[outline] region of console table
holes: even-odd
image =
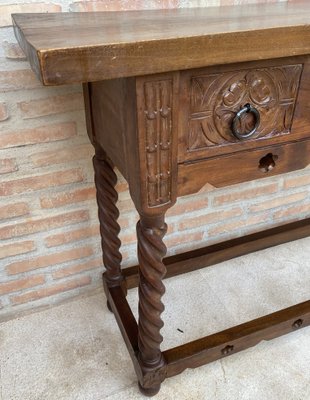
[[[207,183],[220,187],[292,171],[306,167],[310,160],[310,2],[306,0],[291,4],[286,3],[171,10],[87,13],[31,14],[13,14],[15,34],[33,69],[44,85],[58,85],[83,82],[88,134],[95,149],[94,165],[104,266],[104,285],[109,307],[114,313],[136,370],[141,391],[150,396],[157,393],[164,379],[228,355],[310,324],[310,300],[186,344],[162,352],[160,348],[163,305],[161,298],[165,291],[163,278],[191,271],[235,257],[310,235],[310,218],[183,254],[165,258],[166,250],[163,239],[166,232],[165,213],[175,202],[177,197],[197,192]],[[116,185],[115,165],[128,182],[131,196],[140,216],[137,231],[139,265],[121,271],[121,264]],[[127,290],[139,285],[139,320],[137,324],[126,299]]]

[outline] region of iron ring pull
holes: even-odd
[[[258,128],[260,123],[260,114],[258,110],[250,105],[251,104],[246,104],[235,116],[232,122],[232,132],[234,136],[240,140],[246,139],[249,138],[254,135]],[[244,133],[242,133],[238,130],[237,125],[240,120],[245,113],[251,113],[254,115],[255,119],[255,125],[251,131]]]

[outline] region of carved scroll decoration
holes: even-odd
[[[169,203],[171,199],[171,155],[172,125],[172,80],[165,80],[145,82],[144,87],[145,123],[145,145],[147,169],[147,180],[148,206],[153,207]]]
[[[301,64],[284,66],[255,69],[251,69],[192,77],[191,82],[188,146],[188,150],[192,151],[211,146],[229,144],[239,141],[232,135],[231,128],[232,118],[248,102],[259,110],[261,118],[261,122],[254,139],[272,137],[290,133],[295,104],[297,96],[302,68]],[[241,127],[245,132],[253,129],[253,119],[250,114]]]

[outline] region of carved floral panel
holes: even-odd
[[[168,203],[171,199],[171,157],[172,125],[172,90],[173,84],[172,80],[167,79],[165,80],[144,82],[144,89],[145,125],[145,144],[147,168],[147,178],[148,206],[152,207]]]
[[[231,129],[232,121],[237,112],[248,103],[255,107],[260,113],[261,121],[257,131],[252,138],[265,138],[290,133],[295,104],[297,96],[302,68],[302,64],[242,70],[217,74],[212,74],[192,77],[190,88],[190,101],[188,151],[193,151],[211,146],[230,144],[240,141],[233,136]],[[241,130],[246,131],[251,130],[255,122],[250,113],[242,123]]]

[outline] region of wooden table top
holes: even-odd
[[[13,14],[13,19],[15,34],[21,46],[24,50],[33,68],[44,84],[50,85],[99,80],[112,78],[147,74],[219,64],[306,54],[310,54],[310,1],[304,0],[297,2],[202,8],[142,11],[106,12],[87,13]]]

